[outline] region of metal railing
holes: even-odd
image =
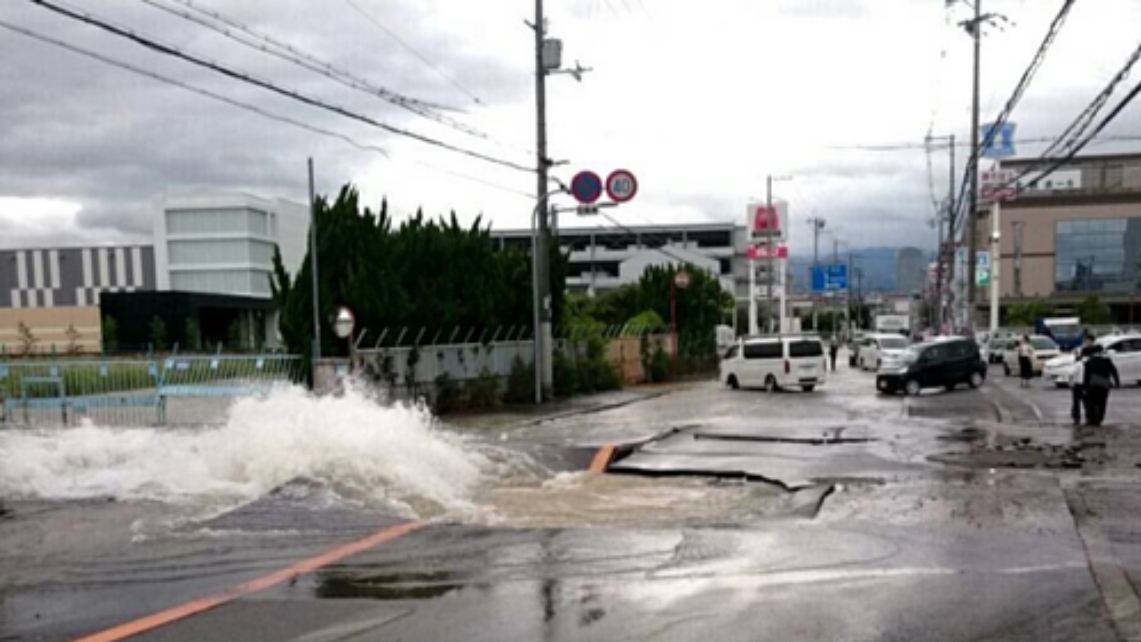
[[[171,356],[159,359],[79,359],[25,360],[0,362],[0,421],[10,424],[35,425],[76,425],[87,419],[101,425],[164,425],[170,423],[191,424],[218,419],[218,409],[226,404],[208,403],[172,405],[178,399],[232,398],[267,393],[273,386],[299,381],[303,371],[301,358],[293,355],[253,355]]]

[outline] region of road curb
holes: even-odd
[[[1127,642],[1141,642],[1141,600],[1115,554],[1110,541],[1090,519],[1094,514],[1087,505],[1080,491],[1080,484],[1067,488],[1063,486],[1063,494],[1086,554],[1088,566],[1120,639]]]

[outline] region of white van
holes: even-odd
[[[720,363],[720,381],[731,388],[765,388],[771,392],[785,388],[798,387],[808,393],[826,382],[827,360],[823,343],[819,338],[810,336],[783,336],[777,336],[741,339],[729,349]]]
[[[860,369],[877,371],[884,361],[901,358],[912,343],[906,338],[898,334],[886,333],[866,335],[857,357],[857,364]]]

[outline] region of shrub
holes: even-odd
[[[654,343],[650,360],[650,367],[647,375],[650,382],[657,383],[667,381],[670,377],[670,360],[660,341]]]
[[[534,401],[534,370],[533,365],[525,364],[520,356],[516,355],[512,362],[511,369],[508,378],[507,389],[503,400],[508,403],[526,403]]]
[[[117,353],[119,348],[118,338],[117,323],[114,317],[107,316],[102,322],[102,340],[104,352],[109,353]]]
[[[466,389],[469,406],[473,408],[491,408],[499,405],[500,395],[500,384],[497,376],[486,367],[481,370],[479,377],[467,383]]]
[[[556,397],[570,397],[578,391],[578,374],[574,360],[569,357],[561,350],[555,350],[553,360],[554,393]]]
[[[463,390],[460,384],[452,379],[447,373],[443,373],[435,378],[436,388],[435,409],[438,414],[444,414],[462,409],[464,405]]]

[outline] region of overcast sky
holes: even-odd
[[[957,25],[971,10],[933,0],[547,0],[551,36],[564,40],[564,62],[594,68],[580,83],[563,75],[549,79],[550,157],[569,162],[555,173],[566,181],[577,169],[631,168],[641,180],[637,200],[611,213],[626,225],[743,219],[747,201],[764,197],[766,173],[793,177],[775,184],[773,192],[791,203],[794,252],[811,243],[806,217],[821,216],[848,247],[911,244],[934,247],[928,162],[923,150],[859,151],[838,147],[921,142],[933,121],[935,134],[969,135],[970,40]],[[0,247],[148,241],[152,202],[166,193],[237,190],[303,200],[306,194],[305,157],[313,156],[322,193],[354,182],[373,205],[386,196],[395,214],[456,212],[463,221],[481,215],[501,229],[528,225],[535,182],[533,175],[454,154],[316,109],[158,54],[20,0],[5,0],[0,19],[387,151],[387,157],[121,70],[0,28]],[[455,108],[454,118],[489,134],[489,140],[469,136],[240,45],[138,0],[66,0],[71,5],[183,49],[396,126],[523,165],[534,165],[533,34],[522,22],[534,16],[531,0],[351,0],[414,49],[415,54],[357,13],[347,0],[193,0],[197,5],[223,14],[398,93]],[[1090,101],[1137,45],[1141,0],[1078,1],[1057,43],[1015,115],[1019,139],[1054,136]],[[986,0],[985,9],[1007,15],[1005,30],[990,30],[984,42],[983,120],[997,113],[1034,52],[1062,0]],[[1141,105],[1132,105],[1106,134],[1141,136]],[[941,198],[947,186],[946,152],[932,157],[933,186]],[[1141,150],[1141,142],[1111,142],[1088,148],[1091,153]],[[1027,144],[1018,151],[1031,155],[1043,146]]]

